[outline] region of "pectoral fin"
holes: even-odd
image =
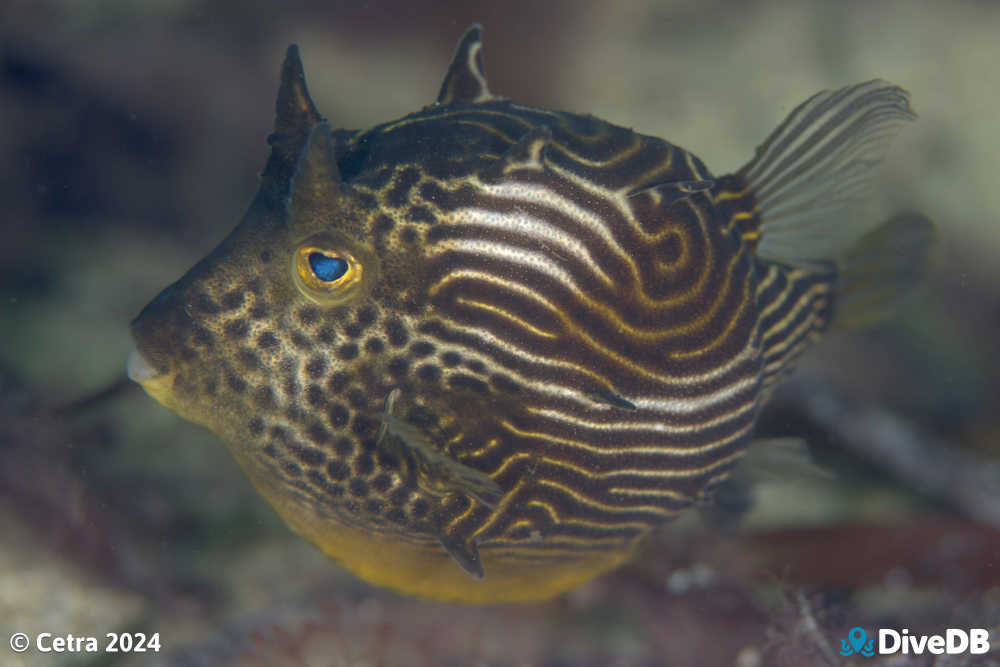
[[[425,431],[397,417],[392,413],[400,391],[396,389],[389,394],[377,438],[378,445],[392,451],[398,451],[398,447],[390,446],[393,442],[402,444],[404,456],[415,463],[419,483],[423,489],[436,494],[459,492],[470,496],[489,508],[494,509],[503,497],[503,491],[494,480],[484,473],[457,461],[439,451]]]

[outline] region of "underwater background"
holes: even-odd
[[[15,632],[104,637],[106,632],[160,633],[159,653],[62,655],[14,652],[0,642],[0,665],[679,665],[1000,664],[1000,656],[840,657],[841,641],[854,626],[907,628],[914,634],[1000,624],[1000,266],[998,81],[1000,5],[987,2],[525,2],[267,2],[9,0],[0,7],[0,233],[0,640]],[[910,90],[919,119],[895,140],[867,213],[874,222],[898,210],[921,210],[938,223],[940,240],[934,270],[919,294],[893,321],[866,331],[830,335],[810,351],[760,419],[760,438],[804,438],[820,470],[791,460],[760,475],[752,488],[734,483],[716,503],[668,525],[632,564],[546,604],[468,607],[405,598],[361,583],[290,532],[252,488],[219,440],[169,412],[124,379],[129,322],[158,291],[182,274],[235,226],[252,197],[268,150],[281,59],[288,42],[299,43],[316,106],[336,127],[365,128],[433,102],[456,40],[473,20],[485,25],[485,62],[492,91],[524,103],[594,115],[686,147],[718,175],[742,165],[789,110],[815,92],[881,76]]]

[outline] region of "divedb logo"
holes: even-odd
[[[875,638],[869,638],[866,629],[859,627],[854,627],[849,631],[846,639],[841,639],[841,655],[845,657],[853,655],[872,657],[877,653],[881,655],[889,655],[897,653],[919,655],[926,653],[937,655],[944,654],[985,654],[991,649],[989,630],[981,628],[962,629],[948,628],[943,635],[911,635],[908,630],[879,629],[877,633],[877,647]]]

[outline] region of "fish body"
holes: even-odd
[[[166,407],[217,432],[257,488],[291,527],[360,577],[400,591],[438,599],[480,602],[540,599],[560,593],[624,562],[647,533],[709,494],[745,453],[760,406],[793,361],[835,321],[876,319],[912,283],[928,245],[930,224],[918,215],[899,217],[866,237],[846,216],[895,127],[913,117],[905,91],[878,81],[817,95],[798,108],[740,172],[716,178],[692,152],[589,116],[524,106],[490,93],[482,65],[481,29],[473,25],[461,40],[436,102],[411,115],[361,131],[334,130],[309,99],[296,47],[290,47],[283,70],[272,149],[256,198],[240,225],[221,245],[150,303],[134,322],[129,374]]]

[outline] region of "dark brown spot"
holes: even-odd
[[[359,194],[357,200],[361,208],[368,210],[372,210],[378,207],[377,199],[370,193],[364,192]]]
[[[401,486],[392,492],[389,497],[389,502],[394,505],[400,507],[404,506],[409,500],[411,493],[409,489]]]
[[[374,308],[367,306],[359,310],[357,314],[357,320],[360,325],[364,327],[372,326],[377,318],[377,314]]]
[[[375,338],[369,338],[365,343],[365,349],[367,353],[372,354],[377,354],[382,352],[384,348],[384,344],[381,339]]]
[[[274,403],[274,399],[273,390],[267,386],[262,386],[254,389],[253,399],[256,405],[263,408],[273,407]]]
[[[322,388],[314,384],[308,387],[306,391],[306,399],[309,404],[314,407],[323,407],[326,403],[326,394]]]
[[[382,510],[383,504],[380,500],[372,498],[366,501],[365,505],[365,509],[367,513],[372,514],[380,514]]]
[[[366,393],[359,388],[354,388],[348,391],[346,396],[352,408],[356,410],[362,410],[367,407],[368,401]]]
[[[448,367],[452,367],[456,366],[461,363],[462,357],[457,353],[452,351],[448,351],[441,355],[441,359],[443,364]]]
[[[283,461],[281,465],[282,469],[288,476],[293,477],[301,477],[302,473],[301,467],[297,464],[291,461]]]
[[[301,386],[297,379],[293,376],[289,376],[284,379],[284,388],[286,395],[293,397],[297,396],[301,390]]]
[[[277,449],[273,443],[269,443],[264,446],[262,450],[264,454],[273,459],[279,459],[279,454]]]
[[[436,382],[440,379],[441,371],[440,367],[433,364],[423,364],[417,368],[417,375],[420,380],[427,382]]]
[[[399,468],[399,462],[394,455],[380,451],[376,453],[376,460],[379,467],[385,469],[394,469]]]
[[[386,321],[386,328],[389,344],[394,347],[401,347],[407,344],[409,336],[403,323],[399,319],[393,318]]]
[[[414,518],[421,518],[427,515],[429,511],[429,504],[424,498],[417,498],[412,504],[411,509],[411,513]]]
[[[276,336],[270,331],[263,331],[257,338],[257,345],[260,349],[267,350],[273,349],[279,345],[279,342]]]
[[[247,348],[241,348],[237,354],[237,358],[241,365],[248,370],[260,368],[261,363],[258,354],[251,349]]]
[[[403,377],[406,375],[409,369],[410,361],[403,357],[393,357],[388,364],[388,370],[391,375],[398,378]]]
[[[354,471],[356,475],[363,476],[367,476],[371,475],[375,466],[374,459],[370,454],[365,454],[355,459],[354,464]]]
[[[350,382],[349,376],[344,371],[339,371],[332,374],[327,384],[328,389],[335,394],[341,394]]]
[[[324,345],[328,345],[337,339],[337,334],[331,327],[322,327],[316,335],[317,340]]]
[[[445,190],[435,183],[431,182],[427,182],[420,187],[420,196],[424,199],[440,206],[442,206],[448,198],[448,194]]]
[[[348,484],[348,491],[352,496],[360,498],[368,495],[368,484],[363,480],[355,478],[352,478]]]
[[[407,518],[405,512],[398,508],[392,508],[385,515],[387,520],[394,523],[400,524],[404,524],[407,522]]]
[[[351,456],[354,452],[354,446],[351,440],[346,437],[342,437],[335,442],[334,447],[335,452],[340,456],[345,458]]]
[[[371,482],[372,488],[373,488],[380,493],[385,493],[392,485],[392,476],[386,473],[379,473]]]
[[[264,250],[259,254],[259,258],[262,263],[266,264],[270,262],[272,257],[270,251]]]
[[[263,287],[260,278],[252,278],[246,285],[246,290],[250,292],[256,296],[260,296],[263,291]]]
[[[395,221],[389,216],[384,214],[379,216],[375,223],[375,231],[380,234],[385,234],[392,230],[395,225]]]
[[[259,436],[263,434],[265,427],[263,420],[259,417],[254,417],[248,424],[251,435],[255,436]]]
[[[421,205],[416,205],[409,208],[406,215],[407,219],[411,221],[432,224],[437,221],[430,209]]]
[[[228,386],[236,393],[241,393],[245,392],[248,386],[246,381],[233,373],[229,373],[226,378]]]
[[[244,304],[245,296],[243,292],[239,290],[233,290],[228,292],[222,297],[221,302],[222,308],[226,310],[235,310],[239,308]]]
[[[482,361],[478,360],[467,360],[465,364],[466,367],[475,373],[480,374],[485,373],[485,365]]]
[[[293,345],[300,350],[307,351],[311,350],[313,346],[312,342],[308,338],[308,337],[299,331],[293,330],[290,334],[290,339]]]
[[[249,314],[251,318],[257,320],[264,319],[268,317],[268,310],[267,306],[263,303],[255,303],[255,305],[250,309]]]
[[[318,379],[323,375],[327,367],[327,362],[324,356],[315,355],[309,359],[305,366],[305,371],[308,376],[313,379]]]
[[[359,352],[358,347],[355,343],[347,343],[340,346],[336,349],[336,356],[343,360],[351,360],[357,357]]]
[[[312,424],[307,431],[307,436],[312,443],[316,445],[323,445],[330,442],[332,440],[332,436],[329,431],[319,424]]]
[[[297,314],[299,323],[305,326],[309,326],[317,322],[319,318],[319,310],[314,306],[305,306],[299,310]]]
[[[327,414],[330,425],[336,429],[342,428],[347,425],[350,417],[350,413],[345,406],[339,403],[335,403],[329,407]]]
[[[346,335],[350,338],[354,339],[360,337],[363,331],[363,327],[357,323],[352,323],[345,326],[344,331]]]
[[[367,416],[358,414],[354,418],[351,425],[352,430],[356,435],[363,436],[375,430],[375,422]]]
[[[425,341],[417,341],[410,348],[410,353],[413,358],[423,358],[433,353],[436,349],[433,344]]]
[[[401,238],[404,243],[411,244],[415,244],[419,239],[419,232],[414,226],[406,226],[401,233]]]

